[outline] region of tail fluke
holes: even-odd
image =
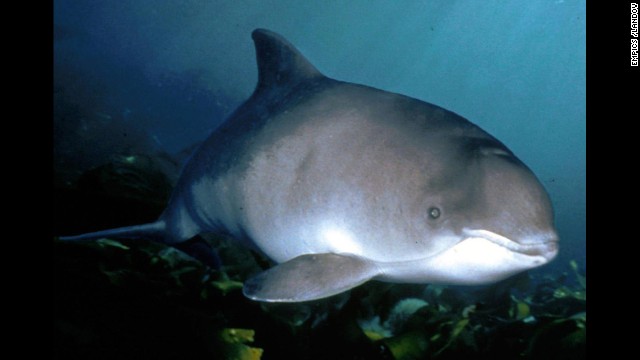
[[[164,221],[160,220],[156,222],[138,225],[110,229],[73,236],[62,236],[58,238],[63,241],[87,241],[96,240],[102,238],[129,238],[133,239],[137,238],[150,239],[160,241],[164,238],[166,226]]]

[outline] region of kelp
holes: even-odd
[[[158,358],[168,358],[182,349],[181,338],[190,337],[190,352],[211,358],[244,360],[284,358],[317,359],[329,357],[408,360],[413,359],[452,359],[468,356],[476,359],[506,357],[527,359],[550,358],[579,359],[586,351],[586,278],[575,265],[571,264],[575,285],[568,284],[565,276],[536,278],[526,275],[527,290],[516,284],[495,294],[495,287],[488,287],[482,292],[455,287],[369,283],[347,294],[320,301],[297,304],[264,304],[245,299],[241,294],[242,280],[261,268],[258,264],[263,261],[258,254],[233,255],[229,253],[248,251],[228,244],[222,247],[223,262],[230,258],[257,259],[241,266],[230,264],[231,272],[211,270],[175,249],[148,242],[101,240],[93,243],[72,244],[55,241],[56,273],[54,285],[66,283],[55,287],[57,315],[54,322],[58,341],[83,348],[83,356],[93,355],[92,350],[111,354],[100,345],[90,347],[72,334],[81,334],[84,327],[93,329],[96,339],[103,335],[98,325],[124,332],[124,341],[119,334],[114,349],[123,346],[158,347],[152,339],[158,332],[180,332],[180,336],[162,345],[176,347],[172,351],[154,354]],[[83,297],[93,306],[83,307],[83,315],[69,317],[66,300],[77,292],[84,292]],[[121,312],[113,323],[102,317],[94,323],[95,312]],[[138,334],[150,332],[132,341],[130,332]],[[144,321],[154,317],[163,318],[162,322]],[[116,297],[117,307],[107,302]],[[68,354],[68,350],[58,348],[59,354]],[[87,282],[92,283],[89,289],[81,286]],[[72,325],[76,332],[65,331]]]
[[[225,328],[219,332],[216,338],[220,351],[220,352],[225,359],[234,360],[258,360],[261,358],[263,351],[262,349],[249,346],[254,340],[255,331],[250,329],[243,329]]]

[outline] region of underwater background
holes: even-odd
[[[184,160],[253,90],[258,78],[251,32],[256,28],[270,29],[286,37],[326,76],[403,94],[444,107],[472,121],[500,140],[533,170],[548,191],[554,205],[561,252],[552,263],[494,286],[474,288],[370,283],[347,294],[316,303],[291,306],[268,306],[242,298],[241,281],[257,270],[269,266],[268,261],[219,237],[207,239],[218,247],[224,265],[222,273],[212,271],[175,250],[155,244],[105,240],[84,244],[65,244],[54,240],[54,358],[184,358],[195,356],[219,359],[344,358],[368,359],[525,358],[583,358],[586,338],[586,160],[585,1],[422,1],[412,0],[292,1],[162,1],[140,0],[98,1],[55,0],[53,6],[54,235],[71,234],[155,220],[164,207]]]

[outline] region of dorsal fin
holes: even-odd
[[[260,92],[272,88],[293,87],[302,82],[323,76],[297,49],[282,36],[269,30],[261,29],[257,29],[251,34],[255,44],[259,76],[256,92]]]

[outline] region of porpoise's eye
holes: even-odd
[[[436,207],[430,207],[428,210],[428,212],[429,218],[434,219],[436,219],[440,217],[441,213],[440,209]]]

